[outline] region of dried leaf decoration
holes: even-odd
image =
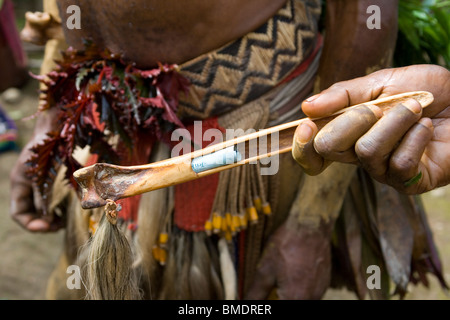
[[[422,284],[429,287],[428,275],[435,276],[445,294],[449,289],[445,276],[438,250],[434,240],[420,196],[403,195],[391,187],[382,184],[372,179],[361,167],[353,179],[344,201],[340,215],[336,222],[332,240],[333,269],[331,287],[338,288],[345,287],[354,292],[359,299],[390,299],[396,296],[400,299],[404,299],[408,291],[408,286]],[[368,266],[378,266],[380,270],[380,288],[369,288],[367,282],[372,275],[368,270]]]
[[[61,165],[67,166],[66,177],[74,188],[78,187],[71,174],[82,166],[72,157],[75,148],[89,146],[91,153],[98,154],[98,162],[119,163],[125,159],[134,159],[133,143],[143,136],[147,141],[165,140],[173,130],[184,126],[177,116],[178,97],[181,91],[187,93],[189,82],[177,72],[177,65],[167,65],[159,64],[157,68],[142,70],[131,64],[126,63],[122,58],[107,51],[101,51],[90,42],[86,41],[84,50],[78,51],[70,48],[64,52],[62,60],[57,62],[57,69],[44,76],[33,76],[46,85],[43,97],[44,101],[36,115],[50,108],[58,108],[58,114],[53,131],[47,133],[47,137],[42,143],[32,147],[33,154],[27,162],[29,167],[27,172],[37,185],[43,199],[48,201],[55,176]]]

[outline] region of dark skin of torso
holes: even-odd
[[[68,5],[79,5],[81,13],[81,29],[65,29],[66,42],[76,48],[82,48],[81,38],[91,38],[99,46],[105,47],[115,53],[122,53],[127,60],[134,61],[139,67],[152,67],[158,62],[179,64],[219,47],[255,29],[263,23],[285,4],[286,0],[217,0],[213,1],[195,0],[180,5],[181,1],[171,0],[166,1],[150,0],[114,1],[102,0],[94,1],[58,0],[63,23],[71,14],[66,13]]]

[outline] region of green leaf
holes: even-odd
[[[422,177],[422,172],[420,171],[417,175],[406,182],[404,183],[405,187],[408,187],[413,185],[420,181],[420,180]]]
[[[448,68],[450,67],[450,1],[448,0],[400,0],[399,4],[398,33],[398,38],[394,60],[396,66],[401,66],[420,63],[428,63],[441,64]]]

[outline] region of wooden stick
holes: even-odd
[[[80,186],[82,195],[81,204],[85,209],[103,206],[110,200],[116,200],[189,181],[218,172],[257,161],[261,159],[291,151],[294,133],[299,124],[307,119],[304,118],[225,141],[190,153],[165,160],[140,166],[121,166],[103,163],[99,163],[78,170],[72,175]],[[376,105],[382,109],[384,113],[388,112],[391,108],[411,98],[416,99],[424,108],[432,103],[434,98],[431,93],[423,91],[415,91],[387,97],[352,106],[326,117],[318,119],[310,119],[318,126],[319,130],[338,115],[364,104]]]

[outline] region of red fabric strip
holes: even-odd
[[[212,208],[214,199],[216,192],[219,179],[219,172],[199,179],[180,184],[175,186],[175,199],[174,222],[178,228],[191,232],[203,231],[205,223],[209,218]],[[193,124],[186,127],[196,144],[203,148],[211,144],[211,141],[204,141],[203,135],[207,129],[218,129],[225,133],[225,129],[220,127],[217,120],[217,116],[206,120],[202,121],[201,132],[201,137],[198,136],[199,131],[195,133]]]

